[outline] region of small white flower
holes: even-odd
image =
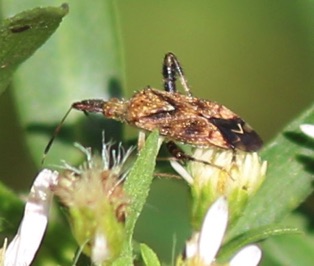
[[[58,174],[57,172],[53,172],[47,169],[44,169],[39,173],[34,182],[25,207],[24,216],[16,235],[9,245],[5,253],[5,260],[4,265],[7,266],[19,265],[23,266],[30,265],[38,249],[47,226],[49,211],[53,195],[51,187],[57,183]]]
[[[308,124],[304,124],[300,125],[300,128],[303,133],[312,138],[314,138],[314,125]]]
[[[182,166],[178,161],[172,160],[170,162],[175,171],[181,175],[189,184],[191,188],[192,200],[192,222],[195,229],[199,230],[201,224],[208,208],[219,196],[224,196],[228,199],[230,211],[229,218],[229,223],[233,223],[241,214],[249,199],[259,188],[265,178],[267,166],[267,162],[262,160],[256,152],[251,153],[240,151],[225,150],[214,148],[205,148],[207,149],[196,148],[191,156],[197,160],[189,161],[186,167]]]
[[[200,265],[205,266],[216,265],[215,258],[221,245],[227,227],[228,219],[228,204],[225,197],[219,197],[208,210],[203,221],[200,232],[195,234],[191,240],[186,244],[186,260],[184,265]],[[253,266],[257,265],[261,258],[261,250],[255,245],[248,245],[239,251],[230,261],[229,265],[234,266]]]
[[[246,189],[248,194],[263,182],[266,173],[267,165],[267,161],[262,161],[256,152],[250,153],[239,151],[234,152],[229,150],[224,150],[212,148],[202,149],[203,148],[198,148],[193,151],[192,157],[200,161],[189,161],[187,167],[183,167],[177,160],[170,160],[171,165],[190,185],[205,186],[210,182],[212,185],[212,189],[216,192],[212,192],[222,195],[226,195],[236,188]],[[208,162],[210,164],[205,164],[204,162]]]

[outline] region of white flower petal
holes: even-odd
[[[312,138],[314,138],[314,125],[308,124],[304,124],[300,125],[300,128],[302,132]]]
[[[228,218],[228,206],[227,201],[225,197],[220,197],[208,210],[204,219],[201,230],[199,240],[199,247],[198,254],[202,260],[206,265],[210,265],[213,261],[217,253],[223,239],[224,234],[227,226]]]
[[[7,247],[7,243],[8,241],[6,237],[4,240],[4,242],[2,248],[0,248],[0,265],[3,266],[4,264],[5,254]]]
[[[185,255],[186,259],[189,259],[195,257],[197,254],[198,249],[198,245],[199,233],[195,233],[192,237],[191,239],[186,242],[185,251]]]
[[[183,166],[175,160],[170,160],[170,163],[174,170],[183,178],[190,184],[193,184],[193,178]]]
[[[248,245],[240,250],[232,259],[229,264],[229,266],[254,266],[258,265],[258,264],[261,259],[262,253],[259,247],[255,245]]]
[[[30,265],[35,255],[40,244],[47,225],[49,211],[53,194],[50,187],[57,182],[58,173],[45,169],[39,173],[34,182],[25,207],[24,215],[17,234],[9,245],[5,255],[5,266],[20,265],[27,266],[25,265]]]
[[[95,237],[91,252],[91,256],[93,263],[98,264],[100,264],[104,262],[110,256],[108,246],[107,240],[104,234],[100,233],[97,233]]]

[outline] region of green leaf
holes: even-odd
[[[145,244],[141,243],[143,244],[140,244],[141,254],[143,259],[145,263],[145,265],[150,266],[160,266],[160,263],[157,256],[152,249]]]
[[[301,231],[299,229],[291,227],[287,227],[282,225],[269,225],[271,226],[266,226],[249,231],[242,235],[241,235],[224,245],[222,250],[220,254],[219,253],[219,258],[223,260],[229,259],[238,251],[243,247],[248,244],[260,242],[262,240],[269,238],[270,236],[274,236],[290,234],[301,234]]]
[[[299,206],[313,190],[312,181],[313,183],[313,168],[310,167],[313,162],[313,141],[304,135],[299,129],[300,124],[305,123],[313,123],[314,119],[314,105],[292,122],[284,129],[282,133],[278,136],[266,147],[262,153],[262,157],[267,160],[269,165],[265,181],[261,188],[248,204],[242,216],[230,233],[231,238],[246,231],[267,225],[280,222],[289,212]]]
[[[0,48],[1,46],[0,55],[0,96],[8,85],[11,79],[12,74],[20,64],[28,58],[55,32],[63,18],[68,12],[68,6],[64,4],[59,7],[54,7],[38,8],[20,13],[11,18],[4,20],[0,26]]]
[[[22,128],[25,134],[29,151],[35,163],[40,164],[44,150],[56,127],[73,102],[91,98],[109,98],[122,95],[122,68],[120,47],[118,38],[119,32],[115,19],[115,11],[113,1],[96,0],[92,2],[86,1],[70,1],[70,14],[55,34],[37,53],[20,67],[15,76],[13,84],[13,91],[15,104]],[[122,133],[120,123],[106,120],[101,115],[89,118],[85,117],[82,112],[71,112],[61,129],[60,133],[56,138],[47,156],[45,165],[59,164],[62,159],[74,163],[82,156],[73,146],[73,142],[78,142],[85,146],[101,148],[101,131],[106,129],[106,138],[121,139]]]
[[[0,184],[0,208],[1,212],[0,221],[0,232],[4,230],[5,230],[6,236],[10,234],[14,234],[15,233],[17,229],[17,225],[19,224],[23,210],[23,204],[22,200],[18,198],[16,194],[12,191],[10,190],[1,183]]]
[[[292,225],[301,229],[303,233],[302,235],[288,235],[277,237],[270,238],[262,243],[263,257],[263,263],[260,265],[300,265],[304,266],[308,265],[312,265],[314,260],[314,236],[311,228],[309,225],[310,222],[308,217],[300,212],[294,212],[285,219],[285,223]]]
[[[130,172],[128,176],[124,186],[126,193],[130,196],[131,200],[131,206],[128,211],[129,215],[126,221],[126,228],[127,240],[123,249],[123,251],[120,257],[113,265],[132,265],[133,258],[132,249],[132,240],[134,228],[137,220],[142,210],[147,198],[153,178],[156,160],[160,145],[158,142],[159,137],[158,132],[154,131],[154,132],[150,134],[145,143],[144,148],[140,152],[137,159]]]
[[[303,235],[295,235],[275,237],[268,240],[262,245],[263,255],[263,260],[261,265],[265,265],[266,266],[270,265],[274,266],[291,265],[313,266],[314,256],[313,248],[314,246],[313,235]]]

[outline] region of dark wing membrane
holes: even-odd
[[[227,143],[230,144],[230,148],[236,148],[248,152],[253,152],[259,150],[262,146],[263,142],[257,133],[246,123],[242,119],[238,118],[228,119],[214,118],[210,118],[209,121],[215,125],[219,130]]]

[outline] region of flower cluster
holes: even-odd
[[[171,164],[176,171],[190,184],[193,202],[192,211],[193,228],[198,229],[209,206],[221,196],[225,196],[228,201],[230,209],[230,221],[233,222],[242,212],[250,197],[252,197],[261,185],[265,178],[267,163],[261,160],[257,153],[249,153],[240,151],[224,150],[212,148],[204,149],[196,148],[193,154],[195,161],[188,162],[187,167],[182,166],[178,161],[172,160]]]
[[[125,193],[124,184],[130,168],[126,163],[133,149],[125,151],[120,144],[115,148],[110,144],[103,142],[102,156],[96,156],[89,149],[78,146],[85,154],[87,159],[80,167],[74,167],[64,162],[62,174],[44,169],[36,179],[25,208],[25,214],[17,235],[4,252],[4,265],[30,265],[41,242],[47,224],[52,195],[56,195],[60,202],[66,207],[73,235],[84,253],[89,256],[94,264],[105,265],[109,264],[119,257],[126,238],[125,222],[132,199]],[[224,244],[224,236],[232,223],[242,212],[248,201],[261,185],[265,177],[266,163],[262,161],[256,153],[236,152],[211,148],[213,149],[196,149],[192,155],[196,160],[188,162],[186,166],[181,164],[177,161],[171,159],[171,166],[190,184],[192,199],[192,223],[194,230],[191,238],[187,241],[184,255],[180,255],[177,259],[176,266],[189,266],[193,265],[208,266],[216,265],[251,266],[257,265],[261,258],[261,251],[257,245],[251,245],[245,246],[232,257],[227,264],[217,259],[220,247]]]
[[[185,256],[178,260],[178,265],[199,265],[203,266],[216,265],[220,265],[215,258],[222,243],[228,224],[230,225],[240,216],[249,200],[255,193],[265,179],[267,164],[260,159],[257,153],[249,153],[238,151],[223,150],[215,148],[202,149],[196,148],[192,156],[196,160],[188,162],[186,167],[175,160],[170,161],[172,166],[187,182],[190,186],[192,198],[192,224],[194,231],[192,238],[186,244]],[[261,250],[255,245],[250,245],[245,247],[234,256],[227,265],[257,265],[261,258]]]

